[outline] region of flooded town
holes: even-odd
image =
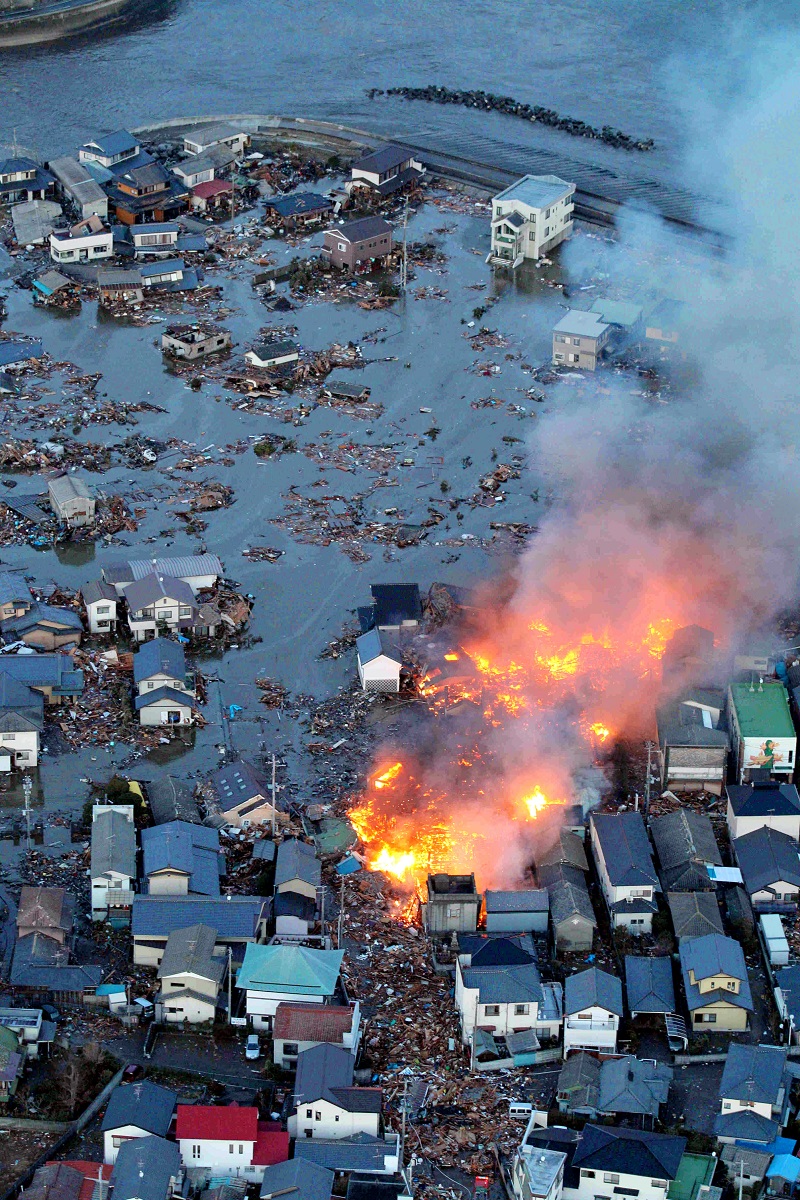
[[[40,137],[0,127],[0,1200],[618,1200],[790,1200],[800,1192],[800,797],[796,783],[800,680],[797,537],[795,161],[796,83],[770,40],[754,42],[743,83],[716,103],[716,121],[686,116],[686,165],[667,179],[658,124],[570,105],[541,89],[424,84],[401,70],[363,90],[364,106],[404,105],[426,123],[417,137],[335,123],[336,115],[226,115],[210,89],[191,120],[130,98],[124,127],[95,103],[48,133],[45,96]],[[119,2],[72,0],[62,5],[0,8],[0,62],[25,80],[26,44],[126,46]],[[509,158],[470,160],[432,132],[442,109],[464,109],[514,140],[523,123],[550,140],[528,155],[509,139]]]

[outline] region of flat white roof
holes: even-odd
[[[526,175],[494,197],[495,201],[518,200],[536,209],[544,209],[562,199],[567,192],[574,189],[574,184],[566,181],[555,175]]]
[[[554,326],[553,331],[568,334],[591,337],[599,337],[610,327],[603,322],[597,313],[580,310],[569,310],[561,320]]]

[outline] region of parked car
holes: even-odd
[[[245,1052],[245,1056],[247,1060],[257,1060],[260,1056],[260,1045],[258,1035],[254,1034],[250,1034],[247,1038]]]

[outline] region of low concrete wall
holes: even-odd
[[[133,0],[84,0],[82,2],[57,5],[44,3],[40,5],[41,12],[29,7],[29,11],[0,11],[0,48],[11,48],[54,41],[67,36],[99,28],[120,19]]]
[[[39,1120],[28,1118],[17,1118],[0,1115],[0,1129],[52,1132],[65,1131],[70,1127],[70,1123]]]

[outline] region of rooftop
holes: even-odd
[[[298,878],[309,886],[318,887],[321,880],[321,861],[317,858],[314,846],[293,838],[287,838],[277,848],[275,879],[275,889]]]
[[[194,975],[220,985],[225,973],[225,958],[213,955],[217,937],[217,930],[211,927],[200,924],[185,928],[174,929],[170,932],[157,974],[159,979],[177,975],[188,974]]]
[[[230,1141],[238,1140],[255,1142],[258,1129],[258,1110],[255,1106],[180,1104],[177,1107],[177,1117],[175,1135],[179,1141],[186,1139]]]
[[[392,233],[392,227],[384,218],[377,216],[371,216],[347,222],[336,226],[328,232],[332,235],[352,243],[373,238],[385,236]]]
[[[503,201],[518,200],[532,208],[544,209],[556,203],[574,190],[574,185],[554,175],[532,175],[528,174],[494,197],[494,202]]]
[[[676,938],[693,938],[715,933],[723,934],[724,930],[715,891],[701,892],[668,892],[667,898]]]
[[[152,573],[123,587],[123,594],[131,612],[135,613],[153,605],[157,600],[168,599],[176,604],[194,608],[195,604],[194,594],[189,584],[177,578]]]
[[[188,876],[188,888],[191,893],[212,897],[220,896],[219,879],[222,860],[220,856],[218,830],[182,821],[175,821],[141,830],[141,841],[143,857],[143,874],[148,877],[161,872],[175,872]]]
[[[101,1125],[102,1132],[132,1126],[160,1136],[166,1137],[170,1127],[177,1100],[177,1094],[170,1089],[146,1080],[118,1086],[112,1091]]]
[[[751,896],[758,892],[768,889],[779,883],[791,884],[800,887],[800,856],[798,852],[798,843],[790,836],[776,829],[764,826],[733,840],[732,847],[735,859],[741,871],[746,889]]]
[[[176,1143],[151,1135],[144,1138],[137,1138],[124,1141],[120,1147],[111,1175],[111,1186],[114,1200],[164,1200],[170,1193],[170,1181],[178,1177],[181,1170],[181,1158],[179,1148]]]
[[[267,1168],[264,1173],[260,1194],[261,1200],[277,1200],[287,1196],[294,1200],[330,1200],[335,1177],[333,1172],[313,1162],[298,1158],[293,1159]]]
[[[594,1006],[602,1008],[618,1016],[623,1016],[622,982],[619,978],[596,967],[591,967],[568,976],[565,981],[565,1014],[569,1015]]]
[[[461,971],[465,989],[477,989],[479,1004],[497,1004],[508,1003],[541,1002],[543,995],[540,975],[537,966],[533,963],[517,965],[502,965],[482,967],[462,967]]]
[[[591,823],[600,846],[608,875],[612,886],[629,886],[644,885],[657,887],[658,883],[644,822],[640,812],[628,812],[614,814],[592,814]]]
[[[765,781],[746,785],[726,785],[726,794],[734,815],[738,817],[787,816],[800,816],[800,796],[795,785],[788,783],[779,784],[771,781]]]
[[[244,960],[236,980],[238,987],[256,991],[279,992],[301,996],[305,995],[332,996],[335,991],[345,951],[317,950],[302,946],[248,944]]]
[[[752,691],[750,683],[736,682],[729,685],[740,731],[743,737],[782,737],[794,739],[796,735],[789,708],[787,690],[781,682],[766,680]]]
[[[598,314],[575,309],[570,309],[553,327],[553,332],[595,338],[602,336],[608,330],[609,325],[602,322]]]
[[[720,1097],[750,1103],[762,1103],[774,1106],[779,1104],[781,1092],[784,1086],[787,1056],[787,1048],[767,1045],[747,1045],[732,1042],[729,1046],[719,1090]]]
[[[255,936],[257,924],[262,917],[266,902],[263,898],[244,896],[229,896],[211,899],[205,897],[149,896],[134,896],[132,915],[132,936],[166,938],[173,929],[200,923],[216,928],[218,941],[251,939]]]
[[[143,643],[133,657],[134,682],[138,683],[159,674],[182,680],[186,673],[185,654],[183,644],[164,637],[157,637]]]
[[[299,1042],[307,1041],[316,1042],[327,1042],[339,1045],[343,1043],[344,1034],[350,1034],[354,1019],[354,1011],[353,1007],[312,1004],[291,1004],[286,1002],[278,1004],[273,1024],[273,1038]]]
[[[669,957],[657,957],[625,955],[625,978],[628,1007],[630,1012],[653,1013],[675,1013],[675,999],[671,961]]]
[[[396,167],[400,167],[414,158],[414,152],[398,144],[390,144],[369,152],[352,163],[352,172],[360,171],[372,174],[383,174]]]
[[[574,1153],[573,1164],[582,1168],[610,1171],[650,1178],[665,1178],[670,1181],[676,1177],[686,1145],[686,1138],[624,1128],[599,1127],[589,1123],[584,1129],[583,1136]]]
[[[549,898],[546,889],[528,889],[517,891],[486,891],[484,901],[486,913],[508,914],[519,913],[549,912]]]
[[[83,149],[98,151],[105,157],[110,157],[120,154],[131,153],[138,149],[139,143],[133,135],[123,129],[115,132],[97,137],[84,145]]]
[[[93,878],[113,872],[126,876],[132,879],[136,877],[136,835],[133,823],[121,812],[109,807],[107,811],[98,813],[92,823],[91,840],[91,872]]]

